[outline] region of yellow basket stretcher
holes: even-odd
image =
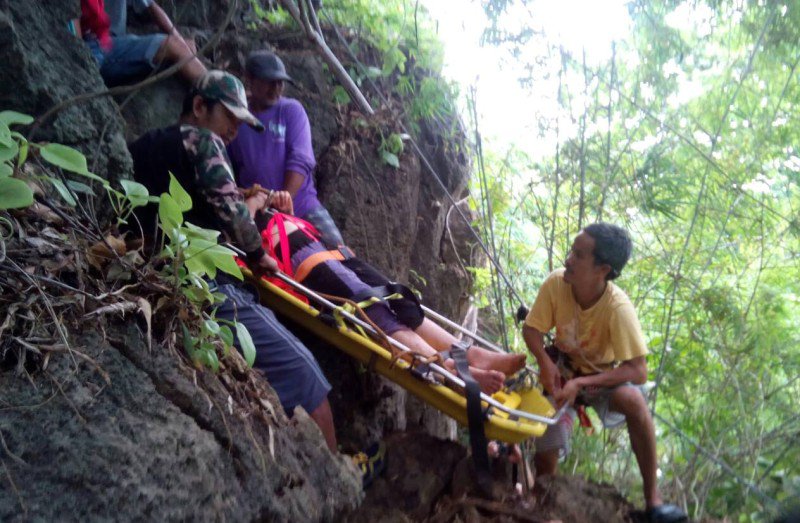
[[[375,334],[373,328],[367,323],[303,285],[280,273],[276,276],[314,302],[333,310],[346,319],[351,325],[341,324],[335,327],[319,319],[320,311],[265,280],[255,278],[251,271],[242,268],[243,275],[257,287],[262,304],[292,320],[402,387],[463,425],[467,426],[467,400],[462,394],[445,385],[432,383],[416,376],[410,372],[410,365],[402,359],[395,359],[390,352],[369,337],[363,335],[359,330]],[[555,424],[560,415],[537,388],[520,391],[500,391],[491,396],[481,393],[482,408],[486,414],[484,425],[486,437],[509,443],[519,443],[533,437],[541,436],[549,425]],[[444,378],[445,382],[463,390],[464,382],[439,364],[430,364],[431,370]],[[426,316],[445,321],[451,326],[460,327],[425,307]],[[408,348],[391,338],[387,339],[394,347],[405,352],[411,352]],[[473,334],[465,331],[467,335],[489,344]]]

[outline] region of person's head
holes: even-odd
[[[263,124],[251,114],[247,107],[247,102],[243,84],[232,74],[218,70],[211,70],[201,77],[196,83],[185,99],[182,107],[181,120],[210,130],[221,137],[226,144],[234,139],[238,131],[239,123],[244,122],[259,131],[265,130]]]
[[[285,66],[277,55],[269,51],[262,50],[250,53],[245,64],[245,82],[249,92],[251,107],[258,111],[265,109],[277,103],[283,93],[285,81],[293,82],[291,78],[286,72]]]
[[[585,227],[576,237],[565,263],[566,270],[564,276],[565,281],[572,284],[588,284],[616,279],[628,261],[632,251],[632,242],[626,230],[620,227],[606,223],[600,222]]]

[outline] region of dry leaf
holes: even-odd
[[[126,253],[126,248],[124,240],[118,237],[111,235],[105,236],[105,241],[98,242],[91,246],[87,253],[87,260],[91,266],[101,272],[103,267],[110,259],[115,259],[117,255],[121,256]]]
[[[148,350],[151,350],[152,346],[152,327],[151,323],[152,317],[152,307],[146,299],[139,297],[137,301],[139,306],[139,310],[144,317],[147,325],[147,342]]]
[[[123,313],[137,310],[139,306],[138,304],[133,302],[126,301],[124,302],[120,302],[105,306],[99,308],[87,314],[83,317],[89,317],[95,315],[100,315],[110,313]]]

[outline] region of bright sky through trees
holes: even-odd
[[[554,135],[543,140],[537,134],[537,117],[555,118],[558,110],[556,100],[557,83],[554,77],[523,87],[519,80],[527,76],[525,65],[535,56],[548,54],[547,45],[560,45],[576,57],[586,50],[588,63],[593,63],[609,59],[612,41],[625,37],[631,27],[625,0],[535,0],[526,5],[516,4],[511,6],[498,25],[512,33],[527,28],[546,34],[546,44],[540,39],[533,39],[522,52],[519,60],[510,59],[508,51],[501,47],[480,45],[482,33],[488,23],[480,0],[425,0],[425,5],[438,24],[438,31],[445,48],[444,74],[459,83],[464,94],[472,85],[476,86],[481,132],[502,148],[514,143],[534,156],[551,153],[554,148]],[[557,57],[553,54],[553,61],[545,67],[558,68]]]

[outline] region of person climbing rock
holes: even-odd
[[[191,84],[200,78],[207,70],[196,56],[196,47],[193,41],[184,38],[161,7],[153,0],[81,0],[81,19],[76,31],[85,41],[100,68],[100,73],[107,85],[113,86],[127,83],[152,72],[162,65],[167,65],[177,62],[185,62],[180,71],[183,77]],[[137,35],[127,33],[127,10],[129,6],[138,14],[147,13],[160,29],[161,33]]]
[[[280,58],[272,52],[262,50],[251,53],[246,60],[244,81],[249,93],[250,109],[267,129],[259,135],[244,125],[228,149],[239,185],[247,189],[255,184],[271,190],[286,190],[292,195],[295,215],[313,224],[321,234],[323,243],[332,249],[344,244],[341,233],[327,210],[318,200],[313,178],[313,173],[316,163],[312,147],[310,122],[302,104],[297,100],[283,96],[285,82],[293,82]]]
[[[186,220],[198,226],[221,231],[232,244],[246,253],[248,262],[254,269],[269,272],[277,269],[276,263],[263,250],[259,231],[250,216],[246,202],[237,188],[224,146],[235,137],[240,123],[244,122],[258,130],[263,126],[247,109],[244,87],[236,77],[226,72],[213,70],[201,77],[184,102],[180,122],[170,127],[150,131],[129,146],[134,163],[134,178],[155,195],[168,191],[171,172],[192,198],[193,207],[185,216]],[[209,283],[227,297],[216,312],[216,318],[240,322],[248,329],[256,348],[255,368],[264,373],[288,415],[292,415],[296,406],[302,406],[319,427],[331,452],[338,451],[333,418],[327,395],[331,387],[309,350],[277,320],[273,312],[260,304],[255,290],[220,272],[215,280]],[[152,235],[157,226],[157,205],[151,204],[137,210],[137,216],[145,236]]]
[[[626,423],[642,478],[648,518],[652,522],[676,523],[688,519],[682,510],[675,505],[663,503],[657,484],[657,464],[655,430],[642,387],[647,379],[646,344],[634,307],[625,293],[611,281],[619,277],[631,254],[632,242],[626,230],[608,223],[597,223],[585,227],[575,238],[563,269],[552,272],[542,285],[524,324],[523,335],[527,345],[539,365],[541,383],[557,405],[581,403],[593,407],[607,429]],[[536,440],[535,468],[538,475],[555,474],[559,457],[569,451],[574,412],[568,412],[558,424],[549,427],[544,436]],[[544,334],[555,328],[555,347],[544,347]]]

